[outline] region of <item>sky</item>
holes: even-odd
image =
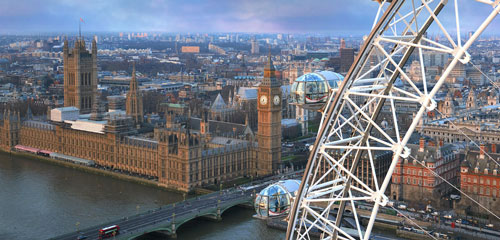
[[[328,33],[351,34],[365,34],[369,32],[378,6],[376,2],[369,0],[0,0],[0,33],[32,33],[55,32],[77,32],[79,19],[83,17],[82,31],[93,32],[120,32],[124,31],[159,32],[237,32]],[[476,9],[469,6],[472,0],[463,2],[464,9],[461,15],[471,15],[476,14]],[[497,18],[492,28],[499,32],[500,26]]]

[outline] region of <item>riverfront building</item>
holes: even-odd
[[[35,153],[70,160],[75,159],[89,160],[100,166],[142,175],[157,179],[159,185],[183,191],[189,191],[197,187],[214,184],[245,176],[261,176],[273,174],[280,168],[281,142],[281,88],[275,77],[274,67],[270,58],[264,74],[263,82],[258,90],[260,100],[258,110],[259,125],[257,134],[253,133],[247,121],[246,125],[213,120],[209,120],[209,113],[205,112],[201,118],[193,118],[189,111],[166,111],[166,124],[144,126],[142,100],[133,71],[132,79],[126,101],[126,111],[104,112],[96,97],[96,73],[95,60],[96,42],[92,46],[92,54],[86,52],[83,40],[77,40],[71,55],[65,42],[65,83],[65,107],[52,109],[49,120],[20,119],[18,112],[5,111],[0,121],[0,148],[6,151],[23,150]],[[93,60],[71,60],[74,56]]]
[[[421,137],[419,145],[411,144],[406,145],[410,148],[412,157],[398,161],[392,177],[391,192],[391,198],[395,200],[402,200],[414,203],[431,203],[434,205],[439,205],[442,197],[451,193],[454,189],[449,183],[455,186],[458,185],[461,154],[463,149],[461,145],[453,144],[444,144],[442,140],[437,144],[432,141],[427,141]],[[446,181],[433,174],[432,171],[443,177]]]
[[[479,150],[470,150],[466,151],[465,158],[460,167],[460,186],[461,190],[483,206],[491,210],[496,214],[500,214],[500,202],[498,199],[500,196],[500,179],[498,163],[500,159],[500,154],[497,153],[497,148],[496,144],[490,144],[489,150],[487,145],[481,144]],[[470,199],[462,195],[462,199],[458,203],[458,209],[468,213],[473,212],[482,212],[483,210],[475,206],[478,206]]]

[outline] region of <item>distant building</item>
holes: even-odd
[[[225,55],[226,53],[226,51],[222,48],[218,46],[211,43],[210,42],[208,47],[210,52],[214,52],[218,54]]]
[[[251,54],[258,54],[260,53],[259,48],[259,44],[257,40],[253,39],[251,41]]]
[[[126,102],[125,99],[127,99],[123,96],[117,95],[119,96],[114,95],[116,96],[108,96],[107,99],[108,103],[108,107],[109,111],[113,111],[124,110],[126,105],[125,102]]]
[[[366,154],[361,155],[358,163],[358,167],[354,170],[353,174],[362,182],[372,189],[376,188],[375,184],[378,182],[380,184],[382,183],[384,178],[387,174],[387,172],[392,161],[393,151],[378,151],[376,155],[373,155],[374,165],[375,169],[372,168],[370,157]],[[345,153],[341,150],[329,150],[329,154],[335,159],[342,159]],[[344,161],[343,166],[347,169],[351,169],[353,166],[354,155],[349,155]],[[327,164],[323,164],[320,168],[320,171],[324,173],[327,171],[331,171],[331,165]],[[352,184],[357,187],[363,189],[364,187],[356,181],[353,181]],[[333,180],[334,174],[330,174],[326,180]],[[374,171],[377,177],[372,176]]]
[[[200,47],[198,46],[182,46],[181,51],[183,53],[199,53],[200,51]]]
[[[343,37],[340,41],[340,49],[342,49],[346,48],[345,38],[344,40]]]
[[[422,75],[422,73],[419,61],[413,61],[409,67],[408,68],[408,77],[413,81],[417,82],[421,82],[423,80]]]
[[[452,96],[450,91],[445,98],[444,101],[440,101],[438,104],[438,110],[441,114],[442,112],[442,117],[446,118],[454,116],[458,104],[454,101]]]
[[[230,105],[227,105],[220,94],[219,93],[215,100],[212,104],[209,111],[210,117],[210,119],[219,121],[223,121],[228,122],[232,121],[233,116],[236,112],[234,106]],[[232,105],[232,100],[230,102]]]
[[[338,51],[340,51],[340,73],[347,73],[349,70],[354,61],[354,49],[352,48],[342,48]]]

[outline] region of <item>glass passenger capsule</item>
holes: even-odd
[[[292,199],[295,195],[299,188],[300,182],[299,180],[284,180],[273,184],[267,187],[257,194],[255,199],[254,206],[258,217],[269,217],[282,216],[288,214],[290,208],[292,203]]]
[[[292,103],[306,109],[317,110],[321,109],[328,99],[329,95],[331,89],[337,89],[344,77],[337,73],[330,71],[321,71],[317,72],[305,74],[296,79],[291,88],[291,95]]]

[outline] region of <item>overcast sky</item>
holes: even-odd
[[[377,9],[377,3],[370,0],[0,0],[0,33],[9,33],[73,32],[77,31],[79,18],[83,18],[85,22],[82,26],[82,30],[90,32],[113,31],[205,32],[273,32],[296,33],[316,33],[363,34],[368,33]],[[466,0],[460,13],[465,16],[475,14],[477,9],[469,6],[473,0]],[[494,24],[488,30],[499,32],[500,26],[498,16]],[[468,22],[464,22],[463,27],[467,27]]]

